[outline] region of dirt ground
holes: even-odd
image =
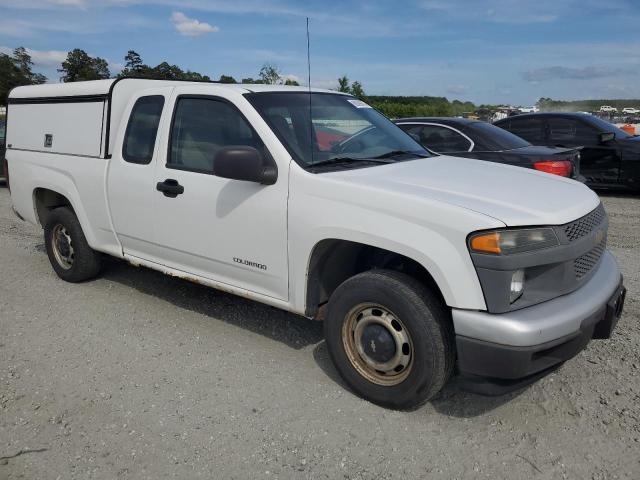
[[[338,378],[327,357],[320,324],[275,309],[117,261],[109,261],[100,279],[75,286],[57,279],[48,262],[40,230],[12,216],[7,189],[0,186],[0,479],[143,478],[308,478],[391,479],[423,478],[640,479],[640,196],[603,196],[611,223],[609,245],[619,261],[629,290],[624,315],[611,341],[593,341],[587,349],[552,374],[524,390],[497,399],[463,392],[453,380],[437,398],[415,412],[388,411],[355,397]]]

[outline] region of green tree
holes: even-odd
[[[152,68],[145,64],[143,62],[140,55],[133,50],[129,50],[126,56],[124,57],[125,61],[125,68],[118,74],[118,78],[130,77],[141,78],[153,78]]]
[[[221,75],[218,81],[219,83],[232,84],[236,84],[238,83],[234,77],[232,76],[226,75],[222,74],[224,75]]]
[[[300,85],[299,82],[293,79],[287,79],[284,83],[284,85],[291,86],[298,86]]]
[[[338,91],[344,93],[351,93],[351,90],[349,85],[349,81],[348,76],[344,75],[338,79]]]
[[[343,77],[338,78],[338,91],[341,92],[351,94],[356,97],[362,99],[365,97],[365,94],[363,86],[361,82],[357,81],[350,83],[349,78],[345,75],[341,76]]]
[[[359,81],[354,81],[351,85],[350,89],[352,95],[358,98],[362,99],[366,96],[365,95],[364,89],[362,85]]]
[[[282,83],[281,75],[279,70],[277,66],[273,64],[269,63],[265,63],[262,67],[259,73],[259,77],[262,82],[260,83],[269,84],[277,84]]]
[[[139,54],[130,49],[125,57],[125,67],[118,76],[120,78],[129,77],[155,79],[172,80],[205,81],[211,81],[210,77],[197,72],[189,71],[184,71],[176,65],[172,65],[165,61],[154,67],[145,64]]]
[[[254,79],[251,77],[247,77],[249,78],[243,78],[241,81],[242,84],[261,84],[266,83],[261,79]]]
[[[11,55],[4,54],[0,54],[0,104],[6,104],[6,100],[11,89],[24,85],[42,84],[47,80],[44,75],[32,72],[33,63],[31,58],[26,49],[22,47],[17,47]]]
[[[58,69],[58,72],[62,73],[61,80],[64,82],[72,82],[89,80],[110,79],[110,74],[106,60],[99,57],[94,58],[90,56],[84,51],[80,49],[75,49],[67,53],[66,60],[62,62],[61,69]]]
[[[145,66],[139,54],[133,50],[129,50],[125,58],[125,68],[133,72],[141,70]]]
[[[182,73],[179,78],[181,80],[197,81],[204,82],[210,82],[211,80],[209,76],[204,75],[197,72],[189,71],[190,70],[187,71]]]

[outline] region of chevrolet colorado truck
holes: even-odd
[[[616,261],[606,248],[608,218],[596,194],[579,182],[549,174],[495,163],[431,154],[384,116],[359,99],[337,92],[295,87],[122,79],[21,87],[10,92],[7,129],[7,174],[14,211],[20,218],[43,227],[47,254],[58,277],[69,282],[83,282],[99,274],[102,256],[109,255],[324,322],[326,345],[336,368],[353,391],[371,401],[390,408],[412,408],[435,396],[454,372],[490,385],[517,384],[540,375],[581,351],[592,338],[608,338],[622,313],[625,291]]]

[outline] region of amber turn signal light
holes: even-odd
[[[492,233],[483,234],[475,236],[471,239],[470,246],[473,251],[483,253],[501,254],[500,241],[500,234],[496,232],[490,232]]]

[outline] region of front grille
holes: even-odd
[[[590,272],[600,259],[606,247],[606,237],[596,246],[588,252],[574,260],[574,269],[575,275],[578,280]]]
[[[581,218],[564,226],[564,231],[569,242],[572,242],[592,232],[594,228],[601,224],[606,215],[603,205],[601,203],[598,207],[588,214]]]

